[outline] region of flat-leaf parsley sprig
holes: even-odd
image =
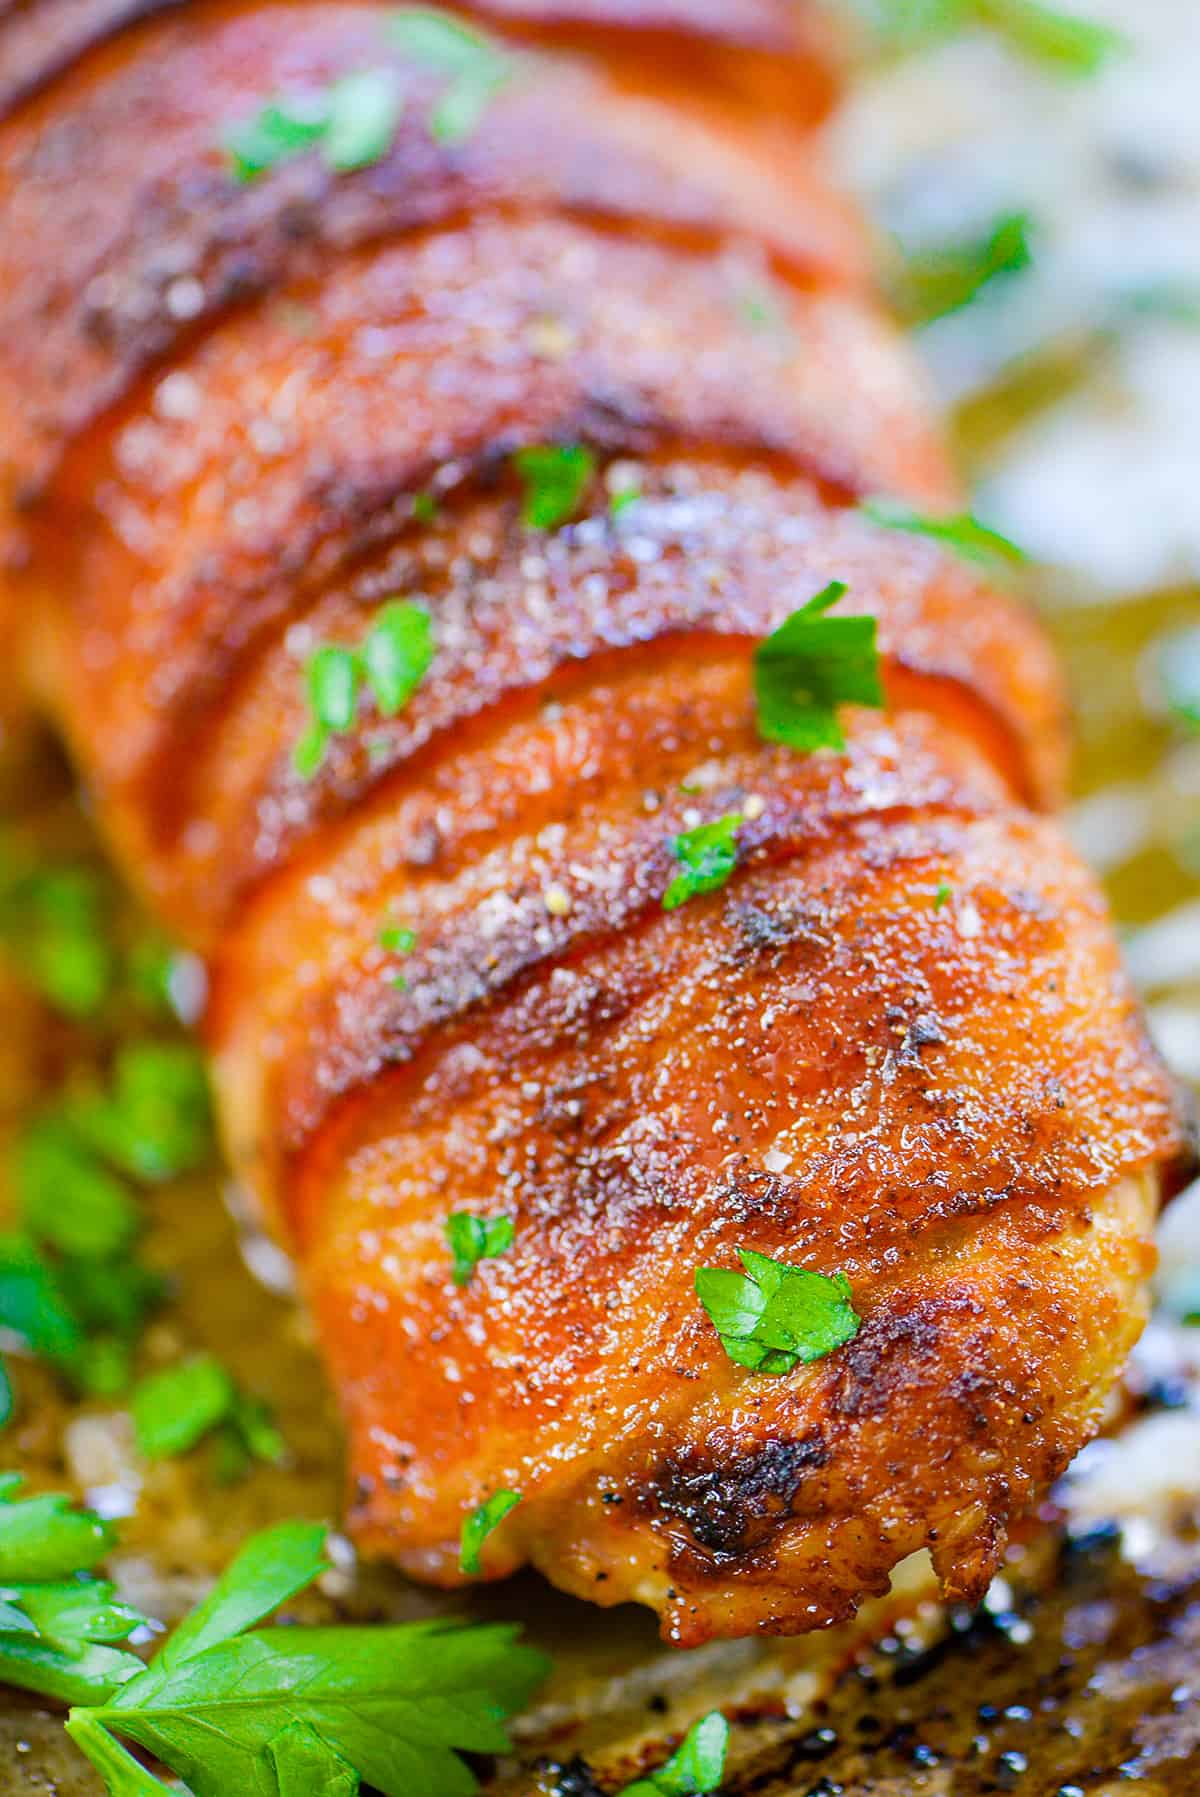
[[[403,709],[426,675],[434,655],[431,619],[427,608],[413,601],[391,600],[379,611],[360,645],[322,644],[312,652],[304,666],[310,724],[294,750],[293,764],[300,777],[310,779],[321,767],[330,738],[352,728],[364,687],[370,690],[381,717],[393,717]]]
[[[830,1276],[777,1261],[754,1250],[740,1249],[738,1255],[746,1272],[701,1266],[695,1273],[695,1289],[731,1360],[747,1369],[773,1375],[787,1374],[800,1362],[807,1363],[823,1357],[855,1337],[862,1323],[852,1306],[850,1282],[840,1273]]]

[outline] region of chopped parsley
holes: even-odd
[[[996,279],[1021,272],[1031,265],[1030,220],[1025,213],[1003,213],[981,234],[974,234],[953,242],[927,246],[906,256],[896,300],[910,325],[927,325],[965,307]]]
[[[462,1572],[470,1576],[479,1576],[482,1571],[480,1552],[483,1543],[521,1501],[521,1493],[510,1489],[501,1489],[470,1513],[464,1521],[461,1532],[459,1566]]]
[[[953,895],[953,889],[949,883],[943,881],[938,884],[933,897],[933,907],[936,912],[942,909],[950,902]]]
[[[689,1730],[677,1750],[660,1768],[626,1787],[619,1797],[708,1797],[716,1791],[724,1775],[729,1737],[729,1725],[720,1711],[713,1711],[696,1722]]]
[[[386,953],[403,956],[409,955],[415,947],[417,939],[416,934],[411,928],[397,925],[387,925],[380,931],[378,939],[380,946]],[[395,989],[405,992],[408,988],[408,981],[403,974],[393,974],[390,981]]]
[[[108,1085],[70,1091],[26,1128],[14,1146],[11,1173],[21,1226],[0,1240],[0,1322],[78,1391],[112,1397],[128,1388],[133,1350],[150,1311],[163,1299],[163,1281],[138,1261],[137,1242],[144,1218],[132,1185],[165,1179],[205,1163],[213,1149],[206,1082],[196,1049],[184,1042],[132,1042],[117,1055]]]
[[[702,1266],[695,1273],[695,1289],[730,1359],[742,1367],[772,1375],[785,1375],[799,1363],[816,1361],[855,1337],[861,1322],[851,1305],[851,1287],[843,1274],[829,1276],[779,1262],[752,1250],[738,1250],[745,1273]]]
[[[445,1237],[453,1257],[452,1278],[456,1286],[463,1287],[470,1283],[477,1265],[482,1259],[500,1257],[511,1247],[515,1238],[515,1224],[509,1216],[483,1217],[467,1212],[454,1212],[448,1217],[445,1227]]]
[[[240,1392],[229,1373],[213,1355],[204,1354],[169,1366],[142,1379],[133,1391],[131,1403],[137,1447],[145,1459],[164,1459],[186,1453],[205,1437],[217,1431],[217,1472],[224,1483],[242,1475],[254,1458],[278,1464],[286,1450],[265,1406]]]
[[[553,529],[569,520],[576,512],[596,466],[595,456],[586,446],[576,444],[529,446],[514,453],[513,464],[525,488],[520,519],[526,527],[539,530]]]
[[[692,897],[719,889],[725,885],[737,865],[738,853],[736,834],[744,820],[741,812],[734,812],[673,837],[670,841],[671,851],[681,869],[672,879],[663,894],[662,907],[668,911],[676,909]]]
[[[631,506],[639,502],[643,498],[643,494],[638,488],[632,486],[623,488],[612,494],[609,504],[609,513],[612,518],[616,519],[623,515]]]
[[[380,945],[386,952],[408,955],[414,948],[417,940],[415,932],[410,928],[399,926],[387,926],[380,932],[379,941]]]
[[[0,873],[0,938],[12,954],[14,966],[54,1005],[72,1017],[92,1017],[110,996],[117,963],[108,939],[109,892],[103,878],[87,867],[42,868],[29,863],[15,848],[3,843],[3,869]]]
[[[70,1091],[23,1132],[12,1153],[12,1180],[21,1228],[0,1240],[0,1323],[18,1336],[30,1352],[48,1361],[76,1390],[113,1397],[129,1384],[133,1348],[147,1316],[163,1297],[163,1281],[139,1262],[135,1246],[144,1219],[131,1184],[158,1181],[203,1165],[213,1151],[206,1079],[197,1050],[186,1042],[132,1042],[119,1052],[106,1087]]]
[[[322,644],[309,656],[305,666],[305,682],[310,722],[293,753],[293,764],[300,777],[310,779],[322,765],[330,737],[349,731],[355,720],[362,691],[369,688],[381,716],[392,717],[404,707],[427,673],[435,652],[429,610],[414,601],[390,600],[377,615],[360,647]]]
[[[419,492],[412,497],[412,517],[418,522],[427,524],[433,522],[438,514],[438,502],[436,497],[428,492]]]
[[[446,84],[430,114],[430,132],[435,141],[451,145],[465,141],[474,133],[491,99],[511,79],[514,65],[511,58],[485,37],[436,7],[404,7],[391,14],[388,27],[389,39],[411,59],[445,78]]]
[[[209,1089],[203,1058],[191,1042],[147,1040],[128,1044],[117,1054],[109,1090],[65,1106],[55,1123],[100,1158],[128,1176],[147,1182],[161,1181],[201,1167],[211,1158],[214,1148]]]
[[[236,180],[244,183],[317,147],[329,168],[340,174],[376,164],[390,150],[403,110],[403,98],[395,75],[387,69],[367,69],[346,75],[319,92],[273,99],[227,135],[226,148]]]
[[[967,513],[944,516],[922,514],[899,501],[880,496],[864,500],[857,509],[874,523],[890,528],[927,537],[942,542],[966,559],[985,564],[1023,564],[1027,559],[1023,551],[1007,538]]]
[[[843,750],[846,742],[835,709],[844,702],[879,708],[885,704],[876,641],[876,620],[868,615],[828,617],[824,614],[849,590],[843,582],[835,580],[794,613],[754,651],[754,679],[760,736],[805,752],[825,747]]]

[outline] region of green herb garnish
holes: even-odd
[[[14,1149],[12,1177],[23,1229],[0,1240],[0,1322],[19,1336],[31,1352],[50,1362],[74,1387],[95,1395],[114,1396],[129,1383],[132,1349],[147,1316],[163,1296],[163,1281],[139,1263],[134,1246],[144,1218],[128,1179],[148,1183],[203,1165],[213,1149],[207,1087],[200,1056],[190,1043],[131,1042],[118,1055],[107,1087],[70,1093],[28,1127]]]
[[[113,1646],[145,1623],[141,1614],[117,1600],[110,1583],[85,1576],[113,1546],[114,1530],[91,1512],[74,1508],[62,1493],[16,1500],[19,1475],[0,1475],[0,1680],[65,1702],[85,1701],[94,1689],[113,1689],[142,1670],[141,1660]]]
[[[723,1778],[729,1738],[729,1725],[720,1711],[712,1711],[693,1725],[676,1751],[663,1766],[625,1788],[619,1797],[708,1797],[716,1791]]]
[[[503,1489],[496,1492],[465,1519],[461,1531],[459,1567],[462,1572],[470,1576],[479,1576],[482,1572],[480,1549],[487,1538],[521,1501],[521,1493],[510,1489]]]
[[[71,1257],[102,1258],[119,1255],[127,1248],[141,1227],[141,1212],[126,1184],[103,1165],[67,1123],[69,1113],[52,1113],[31,1125],[18,1143],[14,1163],[14,1181],[22,1218],[32,1236]]]
[[[502,1256],[511,1247],[515,1237],[515,1225],[512,1218],[503,1215],[489,1218],[466,1212],[455,1212],[448,1217],[445,1228],[446,1241],[453,1256],[452,1278],[455,1285],[462,1287],[468,1285],[480,1260]]]
[[[438,143],[457,144],[472,136],[492,98],[512,77],[514,66],[511,58],[479,33],[437,8],[407,7],[392,13],[387,30],[393,43],[415,61],[443,76],[447,82],[430,115],[430,133]]]
[[[391,718],[401,710],[428,672],[434,652],[430,614],[425,607],[411,601],[391,600],[380,610],[360,646],[322,645],[311,654],[304,668],[310,723],[293,754],[293,764],[300,777],[310,779],[322,764],[330,738],[349,730],[354,722],[363,687],[370,689],[380,715]]]
[[[116,969],[115,957],[108,938],[109,891],[105,882],[92,869],[71,867],[46,869],[33,866],[15,852],[5,853],[6,865],[0,875],[0,936],[12,954],[14,967],[53,1004],[72,1017],[92,1017],[110,995]]]
[[[886,527],[927,537],[942,542],[966,559],[983,564],[1023,564],[1027,559],[1023,551],[1006,537],[966,513],[939,517],[921,513],[896,500],[880,496],[864,500],[857,509],[873,522]]]
[[[218,1431],[218,1472],[225,1481],[240,1476],[255,1458],[278,1464],[286,1448],[265,1406],[241,1393],[229,1373],[214,1356],[205,1354],[171,1365],[140,1380],[132,1395],[131,1404],[138,1450],[147,1459],[170,1458],[187,1452],[206,1436]]]
[[[399,926],[386,926],[380,933],[379,940],[380,946],[389,953],[410,954],[414,948],[417,940],[415,932],[410,928]]]
[[[910,326],[926,325],[965,307],[998,277],[1013,275],[1029,267],[1033,259],[1029,240],[1030,220],[1024,212],[1001,215],[982,235],[973,235],[952,243],[923,248],[906,256],[897,301]]]
[[[942,881],[938,885],[935,891],[933,901],[933,907],[935,911],[939,911],[949,903],[953,895],[953,890],[949,883]]]
[[[390,925],[380,931],[378,940],[380,947],[388,953],[403,956],[409,955],[415,947],[417,939],[416,934],[412,929],[404,926]],[[393,974],[390,982],[394,988],[400,991],[408,991],[408,980],[403,974]]]
[[[587,447],[577,444],[530,446],[516,452],[512,460],[524,487],[521,518],[526,527],[539,530],[553,529],[570,519],[576,511],[595,470],[595,457]]]
[[[850,1304],[851,1287],[843,1274],[830,1277],[807,1269],[789,1266],[752,1250],[738,1250],[746,1274],[706,1266],[696,1270],[694,1287],[731,1360],[748,1369],[774,1375],[787,1374],[798,1362],[809,1363],[830,1353],[856,1336],[861,1322]]]
[[[874,618],[866,615],[828,617],[824,614],[849,590],[843,582],[833,581],[793,614],[754,651],[754,680],[760,736],[806,752],[823,747],[844,750],[845,740],[835,709],[844,702],[879,708],[884,704]]]
[[[505,1723],[526,1701],[547,1670],[543,1657],[518,1643],[513,1627],[493,1624],[461,1626],[438,1621],[391,1626],[256,1627],[326,1570],[323,1527],[288,1521],[251,1538],[201,1605],[177,1628],[147,1667],[131,1656],[91,1647],[119,1664],[81,1660],[60,1693],[75,1703],[66,1725],[74,1742],[104,1776],[113,1797],[160,1797],[165,1788],[140,1766],[122,1743],[135,1743],[163,1762],[199,1797],[351,1797],[363,1780],[389,1797],[410,1797],[418,1790],[466,1796],[476,1785],[458,1753],[503,1753],[510,1748]],[[13,1682],[40,1689],[19,1662]],[[0,1673],[12,1675],[0,1639]]]
[[[158,1182],[201,1167],[212,1157],[214,1146],[208,1083],[203,1058],[193,1043],[144,1041],[128,1044],[117,1054],[109,1090],[92,1098],[81,1099],[62,1108],[58,1122],[108,1164],[141,1181]]]
[[[403,110],[403,99],[394,73],[384,69],[369,69],[347,75],[318,93],[275,99],[227,135],[226,146],[236,179],[244,183],[318,146],[328,166],[336,172],[348,172],[378,163],[390,148]]]
[[[727,882],[737,865],[738,853],[736,833],[744,820],[740,812],[728,814],[671,838],[670,849],[681,868],[668,885],[662,899],[663,910],[674,910],[694,896],[720,889]]]

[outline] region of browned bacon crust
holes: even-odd
[[[526,62],[464,144],[435,144],[427,118],[436,83],[386,42],[378,5],[297,0],[167,6],[50,0],[9,10],[0,41],[0,476],[8,510],[9,614],[23,623],[28,678],[63,726],[128,871],[213,968],[209,1032],[231,1158],[294,1246],[349,1425],[355,1523],[364,1541],[424,1578],[453,1583],[462,1516],[501,1485],[524,1497],[488,1550],[494,1574],[530,1559],[571,1590],[655,1604],[670,1638],[811,1627],[848,1614],[908,1552],[927,1545],[948,1590],[978,1595],[1019,1517],[1093,1429],[1140,1320],[1158,1186],[1182,1150],[1172,1099],[1123,984],[1101,902],[1049,819],[1065,773],[1061,695],[1043,640],[1024,611],[933,545],[864,522],[852,504],[877,489],[936,507],[955,493],[899,344],[875,306],[857,225],[825,187],[807,129],[830,101],[832,40],[812,12],[773,0],[495,0],[478,8]],[[758,741],[749,680],[751,645],[835,576],[878,618],[888,710],[847,715],[847,753],[799,756]],[[730,1364],[691,1291],[696,1264],[733,1264],[739,1245],[850,1277],[864,1328],[846,1349],[779,1379]],[[220,149],[224,129],[280,90],[393,60],[411,98],[387,156],[339,177],[310,155],[238,187]],[[438,648],[430,676],[396,719],[363,714],[308,783],[290,762],[304,719],[300,664],[314,642],[352,641],[391,594],[424,598]],[[578,440],[599,468],[574,523],[547,536],[521,526],[514,449]],[[741,865],[725,890],[664,915],[671,834],[748,803]],[[454,1289],[442,1230],[456,1207],[512,1215],[515,1247]],[[378,933],[390,921],[417,931],[400,991]],[[608,478],[634,457],[643,503],[614,519]]]

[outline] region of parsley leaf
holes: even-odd
[[[18,1336],[30,1352],[55,1364],[61,1371],[74,1374],[83,1345],[83,1331],[58,1281],[56,1273],[26,1237],[12,1234],[0,1238],[0,1324]]]
[[[943,542],[966,559],[985,564],[1023,564],[1027,559],[1023,551],[1007,538],[966,513],[940,517],[923,514],[898,501],[881,496],[864,500],[857,509],[873,522],[886,527],[924,536]]]
[[[619,1797],[706,1797],[715,1792],[723,1777],[729,1737],[729,1725],[720,1711],[712,1711],[693,1725],[676,1751],[662,1767],[624,1789]]]
[[[0,1500],[0,1585],[19,1582],[59,1581],[94,1567],[112,1547],[116,1536],[111,1526],[88,1511],[74,1509],[69,1499],[60,1493],[15,1500],[18,1478],[7,1474]]]
[[[735,834],[744,820],[741,813],[731,813],[673,837],[670,842],[671,851],[682,867],[668,885],[662,899],[663,910],[674,910],[694,896],[719,889],[725,884],[736,867],[738,852]]]
[[[514,65],[511,58],[479,33],[437,8],[405,7],[392,14],[388,32],[393,43],[414,60],[447,78],[448,83],[430,114],[430,131],[435,141],[451,145],[463,142],[473,134],[493,96],[511,79]]]
[[[123,1640],[146,1620],[139,1613],[115,1599],[112,1585],[83,1576],[112,1547],[113,1529],[89,1511],[75,1509],[62,1493],[15,1500],[19,1475],[5,1475],[0,1483],[0,1680],[65,1701],[85,1701],[98,1690],[106,1693],[142,1669],[139,1659],[108,1644]]]
[[[738,1250],[746,1275],[723,1269],[701,1267],[695,1273],[695,1289],[731,1360],[743,1367],[773,1375],[787,1374],[800,1362],[808,1363],[822,1357],[856,1336],[861,1321],[851,1307],[851,1285],[841,1273],[831,1277],[806,1269],[789,1266],[751,1250]]]
[[[899,306],[911,326],[926,325],[965,307],[996,278],[1017,273],[1030,266],[1033,259],[1029,238],[1030,220],[1025,213],[1003,213],[983,234],[966,237],[956,242],[926,247],[907,256],[900,279]]]
[[[525,489],[520,519],[526,527],[539,530],[550,530],[567,521],[576,511],[596,466],[595,456],[585,445],[531,445],[516,452],[512,460]]]
[[[268,1742],[265,1752],[277,1780],[279,1797],[356,1797],[360,1787],[359,1774],[340,1754],[326,1744],[311,1726],[303,1721],[290,1724]]]
[[[328,1531],[323,1525],[289,1520],[259,1532],[245,1544],[201,1604],[176,1627],[154,1663],[169,1670],[252,1627],[311,1584],[329,1567],[324,1549]]]
[[[382,929],[379,936],[379,944],[388,953],[410,954],[416,946],[416,933],[409,927],[388,925]]]
[[[435,653],[429,611],[414,601],[389,601],[377,614],[360,647],[325,644],[313,651],[304,667],[310,722],[293,753],[293,768],[303,779],[311,778],[321,766],[330,737],[352,728],[364,684],[372,691],[380,715],[391,718],[403,708],[426,675]]]
[[[224,1454],[219,1466],[226,1479],[239,1476],[254,1457],[278,1463],[286,1449],[264,1406],[247,1399],[235,1385],[229,1373],[213,1355],[200,1355],[147,1376],[134,1389],[131,1404],[138,1450],[147,1459],[162,1459],[186,1453],[208,1434],[220,1428]]]
[[[139,1208],[124,1183],[112,1175],[63,1124],[59,1116],[50,1115],[27,1128],[15,1151],[14,1182],[23,1219],[34,1236],[70,1256],[101,1257],[120,1254],[137,1234],[141,1220]]]
[[[947,881],[941,881],[935,890],[933,901],[933,907],[935,911],[941,910],[949,903],[953,896],[953,888]]]
[[[515,1237],[515,1224],[509,1216],[487,1218],[465,1212],[455,1212],[448,1217],[445,1228],[446,1240],[453,1256],[452,1276],[454,1284],[461,1287],[469,1284],[479,1260],[501,1256],[511,1247]]]
[[[73,1017],[93,1016],[111,992],[115,969],[114,957],[107,939],[107,889],[101,878],[89,868],[42,868],[25,863],[17,853],[6,853],[7,866],[0,880],[0,931],[21,972],[57,1007]]]
[[[150,1041],[128,1043],[117,1055],[109,1092],[68,1108],[62,1121],[113,1166],[145,1182],[164,1180],[205,1165],[214,1151],[208,1083],[202,1058],[193,1043]]]
[[[520,1492],[510,1489],[500,1489],[465,1518],[461,1532],[459,1566],[462,1573],[477,1577],[482,1571],[480,1549],[487,1538],[522,1500]]]
[[[546,1662],[504,1625],[460,1626],[439,1621],[380,1627],[273,1627],[246,1634],[326,1570],[324,1526],[287,1521],[250,1538],[204,1601],[177,1628],[150,1664],[109,1646],[145,1620],[115,1599],[110,1584],[83,1576],[113,1543],[111,1527],[57,1495],[13,1502],[18,1475],[0,1477],[0,1680],[73,1704],[66,1729],[117,1797],[162,1797],[167,1788],[142,1767],[123,1743],[138,1743],[184,1779],[197,1797],[352,1797],[363,1778],[389,1797],[408,1797],[419,1789],[465,1797],[477,1787],[458,1752],[500,1753],[510,1747],[505,1724],[546,1675]]]
[[[884,704],[874,617],[862,615],[827,618],[824,613],[849,590],[843,582],[835,580],[794,613],[754,651],[754,678],[760,736],[805,752],[826,746],[842,751],[846,742],[836,715],[836,707],[845,701],[878,708]]]
[[[363,672],[382,716],[392,717],[402,709],[428,671],[434,653],[430,617],[426,608],[410,602],[394,601],[387,604],[378,615],[363,644]]]
[[[403,101],[395,79],[390,70],[366,69],[343,77],[330,90],[327,122],[322,140],[322,153],[330,168],[339,173],[349,172],[373,165],[383,158],[391,147],[403,108]]]
[[[319,92],[273,99],[227,135],[226,146],[236,180],[245,183],[318,145],[328,166],[335,172],[349,172],[379,162],[390,148],[403,110],[402,94],[391,70],[369,68],[343,77]]]

